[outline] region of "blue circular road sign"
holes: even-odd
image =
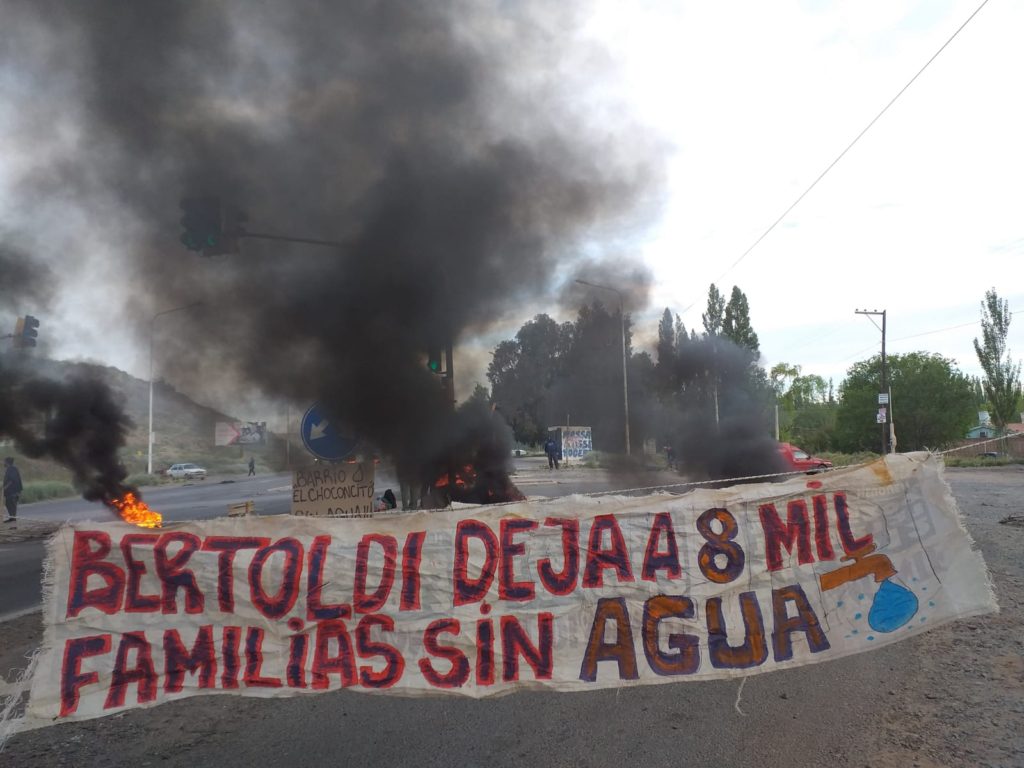
[[[317,402],[307,410],[303,418],[301,426],[301,435],[303,443],[308,451],[315,456],[326,461],[337,461],[343,459],[352,453],[357,444],[356,438],[340,433],[323,413]]]

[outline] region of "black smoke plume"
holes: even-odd
[[[614,109],[595,110],[592,84],[601,81],[605,57],[577,38],[583,9],[569,3],[439,2],[204,2],[62,3],[12,0],[5,11],[5,27],[19,29],[0,48],[4,68],[16,70],[33,94],[30,118],[41,144],[72,127],[78,150],[54,141],[55,150],[40,155],[18,188],[25,199],[85,211],[94,248],[76,254],[84,269],[119,258],[109,284],[123,291],[127,317],[137,318],[142,341],[152,313],[202,300],[203,310],[178,315],[167,372],[177,385],[201,396],[249,387],[301,406],[319,400],[332,419],[398,462],[428,464],[461,440],[441,381],[423,365],[428,347],[456,344],[512,309],[557,296],[566,264],[645,221],[661,183],[656,143]],[[336,249],[243,239],[241,254],[204,260],[178,244],[181,196],[215,195],[247,211],[250,230],[338,241]]]
[[[709,336],[679,344],[672,361],[672,380],[676,395],[659,414],[663,433],[674,448],[682,471],[693,479],[714,480],[738,478],[784,472],[785,467],[766,419],[771,399],[768,385],[760,369],[755,366],[751,351],[740,347],[720,336]]]
[[[30,458],[46,458],[56,461],[71,471],[73,483],[87,500],[109,503],[130,491],[138,495],[137,490],[125,484],[126,470],[117,456],[132,425],[107,385],[97,378],[82,373],[62,381],[34,375],[29,367],[10,354],[0,358],[0,435],[11,437],[20,451]]]

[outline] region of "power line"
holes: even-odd
[[[893,339],[890,343],[893,343],[927,336],[967,327],[978,325],[983,321],[979,320],[952,326]],[[874,348],[877,345],[873,345],[864,350],[848,357],[844,358],[843,362],[853,359]],[[1010,316],[1023,312],[1024,310],[1009,311]]]
[[[938,56],[946,48],[990,0],[983,0],[979,6],[971,14],[886,105],[857,135],[843,150],[772,224],[741,254],[739,258],[714,281],[716,284],[739,264],[785,218],[824,177],[853,147],[866,133],[888,110],[903,93],[908,89]],[[696,300],[682,312],[687,312],[698,302]]]

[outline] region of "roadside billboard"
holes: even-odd
[[[241,445],[255,445],[264,446],[266,442],[266,422],[217,422],[215,426],[215,446]]]
[[[562,456],[563,460],[580,460],[593,450],[591,427],[577,426],[568,426],[560,428],[561,434]]]

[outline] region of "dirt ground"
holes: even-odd
[[[1024,525],[999,522],[1022,511],[1021,497],[1024,490],[1024,465],[994,468],[947,469],[946,474],[969,529],[989,566],[1001,613],[955,622],[892,647],[904,666],[893,678],[899,681],[881,692],[874,723],[856,723],[862,749],[831,755],[829,768],[1024,768]],[[0,755],[0,764],[30,768],[57,766],[172,765],[189,753],[204,752],[203,740],[211,738],[223,744],[246,737],[247,730],[269,704],[258,700],[214,695],[160,706],[160,717],[141,711],[16,735]],[[9,682],[40,639],[39,613],[0,624],[0,671]],[[811,765],[797,761],[792,766]]]
[[[1024,513],[1024,466],[1014,465],[996,468],[949,468],[945,472],[968,528],[988,565],[1001,612],[959,621],[910,640],[913,658],[904,688],[888,691],[888,708],[874,728],[868,766],[879,768],[1017,768],[1024,766],[1024,525],[1000,523],[1006,518]]]

